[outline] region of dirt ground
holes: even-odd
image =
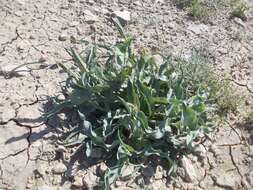
[[[247,14],[247,21],[243,21],[238,18],[230,18],[229,10],[222,10],[203,21],[193,20],[188,16],[186,11],[179,9],[170,0],[146,0],[140,1],[128,0],[6,0],[0,0],[0,133],[0,189],[15,189],[19,190],[30,189],[46,190],[57,189],[94,189],[99,180],[99,174],[104,167],[102,163],[84,170],[79,170],[82,164],[78,160],[69,165],[70,159],[73,149],[67,149],[57,144],[57,137],[63,133],[66,117],[63,113],[56,118],[44,120],[42,115],[48,105],[49,98],[60,93],[59,83],[67,76],[57,67],[57,63],[66,61],[70,58],[64,48],[69,47],[74,47],[79,50],[85,47],[85,43],[79,43],[81,39],[89,41],[103,41],[114,40],[116,35],[115,29],[109,21],[114,11],[127,11],[131,17],[126,26],[136,39],[137,48],[145,47],[155,53],[159,52],[182,56],[186,58],[190,54],[193,47],[201,48],[212,58],[215,65],[220,71],[229,75],[234,81],[235,86],[241,94],[246,96],[246,101],[242,103],[243,107],[238,114],[232,115],[227,126],[221,126],[211,135],[195,153],[185,158],[178,172],[179,177],[175,179],[170,179],[162,168],[150,168],[143,176],[147,178],[152,173],[154,174],[146,188],[151,189],[207,189],[224,189],[228,190],[247,189],[253,189],[253,134],[243,120],[246,113],[253,109],[253,1],[248,2],[250,9]],[[23,67],[6,79],[5,74],[17,65],[39,60],[46,62],[45,66],[40,65]],[[126,189],[137,189],[136,181],[118,181],[111,188]],[[71,121],[75,119],[73,115]]]

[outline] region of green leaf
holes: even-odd
[[[140,108],[140,104],[138,94],[137,94],[135,86],[131,80],[129,78],[127,86],[127,90],[128,102],[129,102],[136,106],[136,108],[140,109],[138,108]]]
[[[190,127],[191,129],[195,129],[197,126],[198,119],[197,118],[196,112],[192,109],[184,104],[183,103],[183,107],[181,119],[183,125],[186,126]]]
[[[84,102],[91,101],[92,95],[87,89],[74,89],[70,96],[70,101],[71,99],[72,104],[76,105],[80,105],[84,103]]]

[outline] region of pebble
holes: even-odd
[[[80,188],[84,186],[83,182],[83,178],[79,176],[75,176],[74,179],[74,183],[73,181],[72,185],[78,188]]]
[[[195,170],[191,162],[187,157],[183,156],[183,158],[181,160],[182,167],[184,168],[185,174],[185,181],[188,182],[192,182],[196,181],[197,177],[196,171]]]
[[[201,144],[197,146],[194,150],[194,154],[200,158],[202,159],[205,158],[206,154],[206,150],[204,146]]]
[[[105,163],[101,163],[97,168],[97,171],[100,176],[103,176],[108,168]]]
[[[154,175],[154,179],[159,180],[163,178],[163,170],[162,166],[158,165],[156,168],[156,171]]]
[[[114,10],[113,15],[120,19],[122,25],[124,25],[131,20],[131,13],[128,11],[125,10],[121,11],[115,11]]]
[[[67,150],[64,146],[60,145],[56,148],[56,152],[60,152],[60,153],[68,151]]]
[[[207,25],[203,24],[190,24],[187,29],[191,31],[196,34],[200,34],[204,32],[208,32],[209,28]]]
[[[239,18],[235,17],[234,20],[235,23],[244,28],[246,27],[245,23]]]
[[[99,20],[98,17],[99,16],[94,15],[92,12],[87,9],[85,11],[84,9],[83,15],[84,13],[85,21],[89,24],[91,24]]]
[[[17,69],[15,69],[15,68],[19,66],[20,65],[16,65],[12,64],[13,65],[8,65],[0,66],[0,73],[2,73],[6,75],[13,75],[20,76],[24,76],[28,75],[28,74],[30,70],[28,67],[24,66]],[[13,70],[14,68],[15,70]]]
[[[162,65],[164,61],[162,56],[158,54],[154,54],[156,55],[153,55],[153,59],[156,64],[158,65]]]
[[[67,34],[63,33],[57,38],[61,41],[66,41],[68,38]]]
[[[59,163],[54,166],[52,172],[53,170],[53,173],[57,174],[61,174],[65,172],[67,169],[67,168],[63,163]]]

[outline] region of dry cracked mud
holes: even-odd
[[[230,190],[245,189],[253,189],[253,134],[246,125],[243,118],[246,113],[253,109],[253,1],[248,2],[250,9],[247,14],[248,18],[245,22],[237,18],[230,18],[228,10],[223,10],[204,21],[192,20],[184,10],[178,9],[170,0],[145,0],[141,1],[129,0],[31,0],[3,0],[0,5],[0,150],[0,189],[15,189],[19,190],[30,189],[44,190],[49,189],[92,189],[99,180],[98,169],[101,173],[106,169],[103,163],[84,170],[78,170],[80,166],[78,160],[69,167],[68,164],[73,150],[57,145],[57,137],[65,131],[64,124],[66,118],[64,114],[49,120],[44,120],[42,116],[43,112],[48,109],[50,97],[59,94],[60,90],[59,83],[66,77],[57,66],[57,63],[67,61],[69,58],[64,47],[74,47],[80,50],[85,47],[85,43],[79,43],[81,39],[89,41],[106,41],[115,39],[116,33],[109,19],[114,11],[125,11],[127,20],[130,12],[131,19],[126,26],[135,37],[139,48],[145,47],[155,53],[160,52],[183,56],[187,58],[192,48],[201,48],[206,53],[213,58],[213,62],[220,71],[231,76],[236,87],[240,93],[246,96],[245,106],[237,115],[232,115],[226,126],[218,127],[215,133],[203,139],[202,146],[194,153],[185,158],[178,172],[179,177],[170,181],[161,167],[150,168],[142,175],[148,178],[150,173],[154,173],[147,188],[152,189],[226,189]],[[112,188],[125,189],[136,189],[134,181],[117,181]],[[39,61],[45,61],[45,65],[29,65],[21,68],[7,78],[6,73],[15,67],[24,63]]]

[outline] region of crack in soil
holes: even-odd
[[[15,34],[16,34],[14,38],[11,39],[11,40],[1,44],[1,46],[5,46],[11,44],[19,38],[22,39],[22,38],[19,33],[18,31],[18,27],[16,27],[15,30]]]
[[[0,157],[0,161],[1,159],[2,161],[10,157],[14,157],[18,155],[27,150],[27,148],[25,148],[21,150],[16,152],[17,153],[13,153],[1,158]]]
[[[230,187],[232,186],[222,184],[218,182],[216,176],[211,175],[211,179],[213,180],[214,184],[214,185],[227,190],[234,190],[234,188]]]
[[[236,163],[233,156],[232,150],[232,146],[229,146],[229,153],[231,160],[237,171],[241,178],[242,180],[243,176],[241,172],[240,172],[239,168]]]

